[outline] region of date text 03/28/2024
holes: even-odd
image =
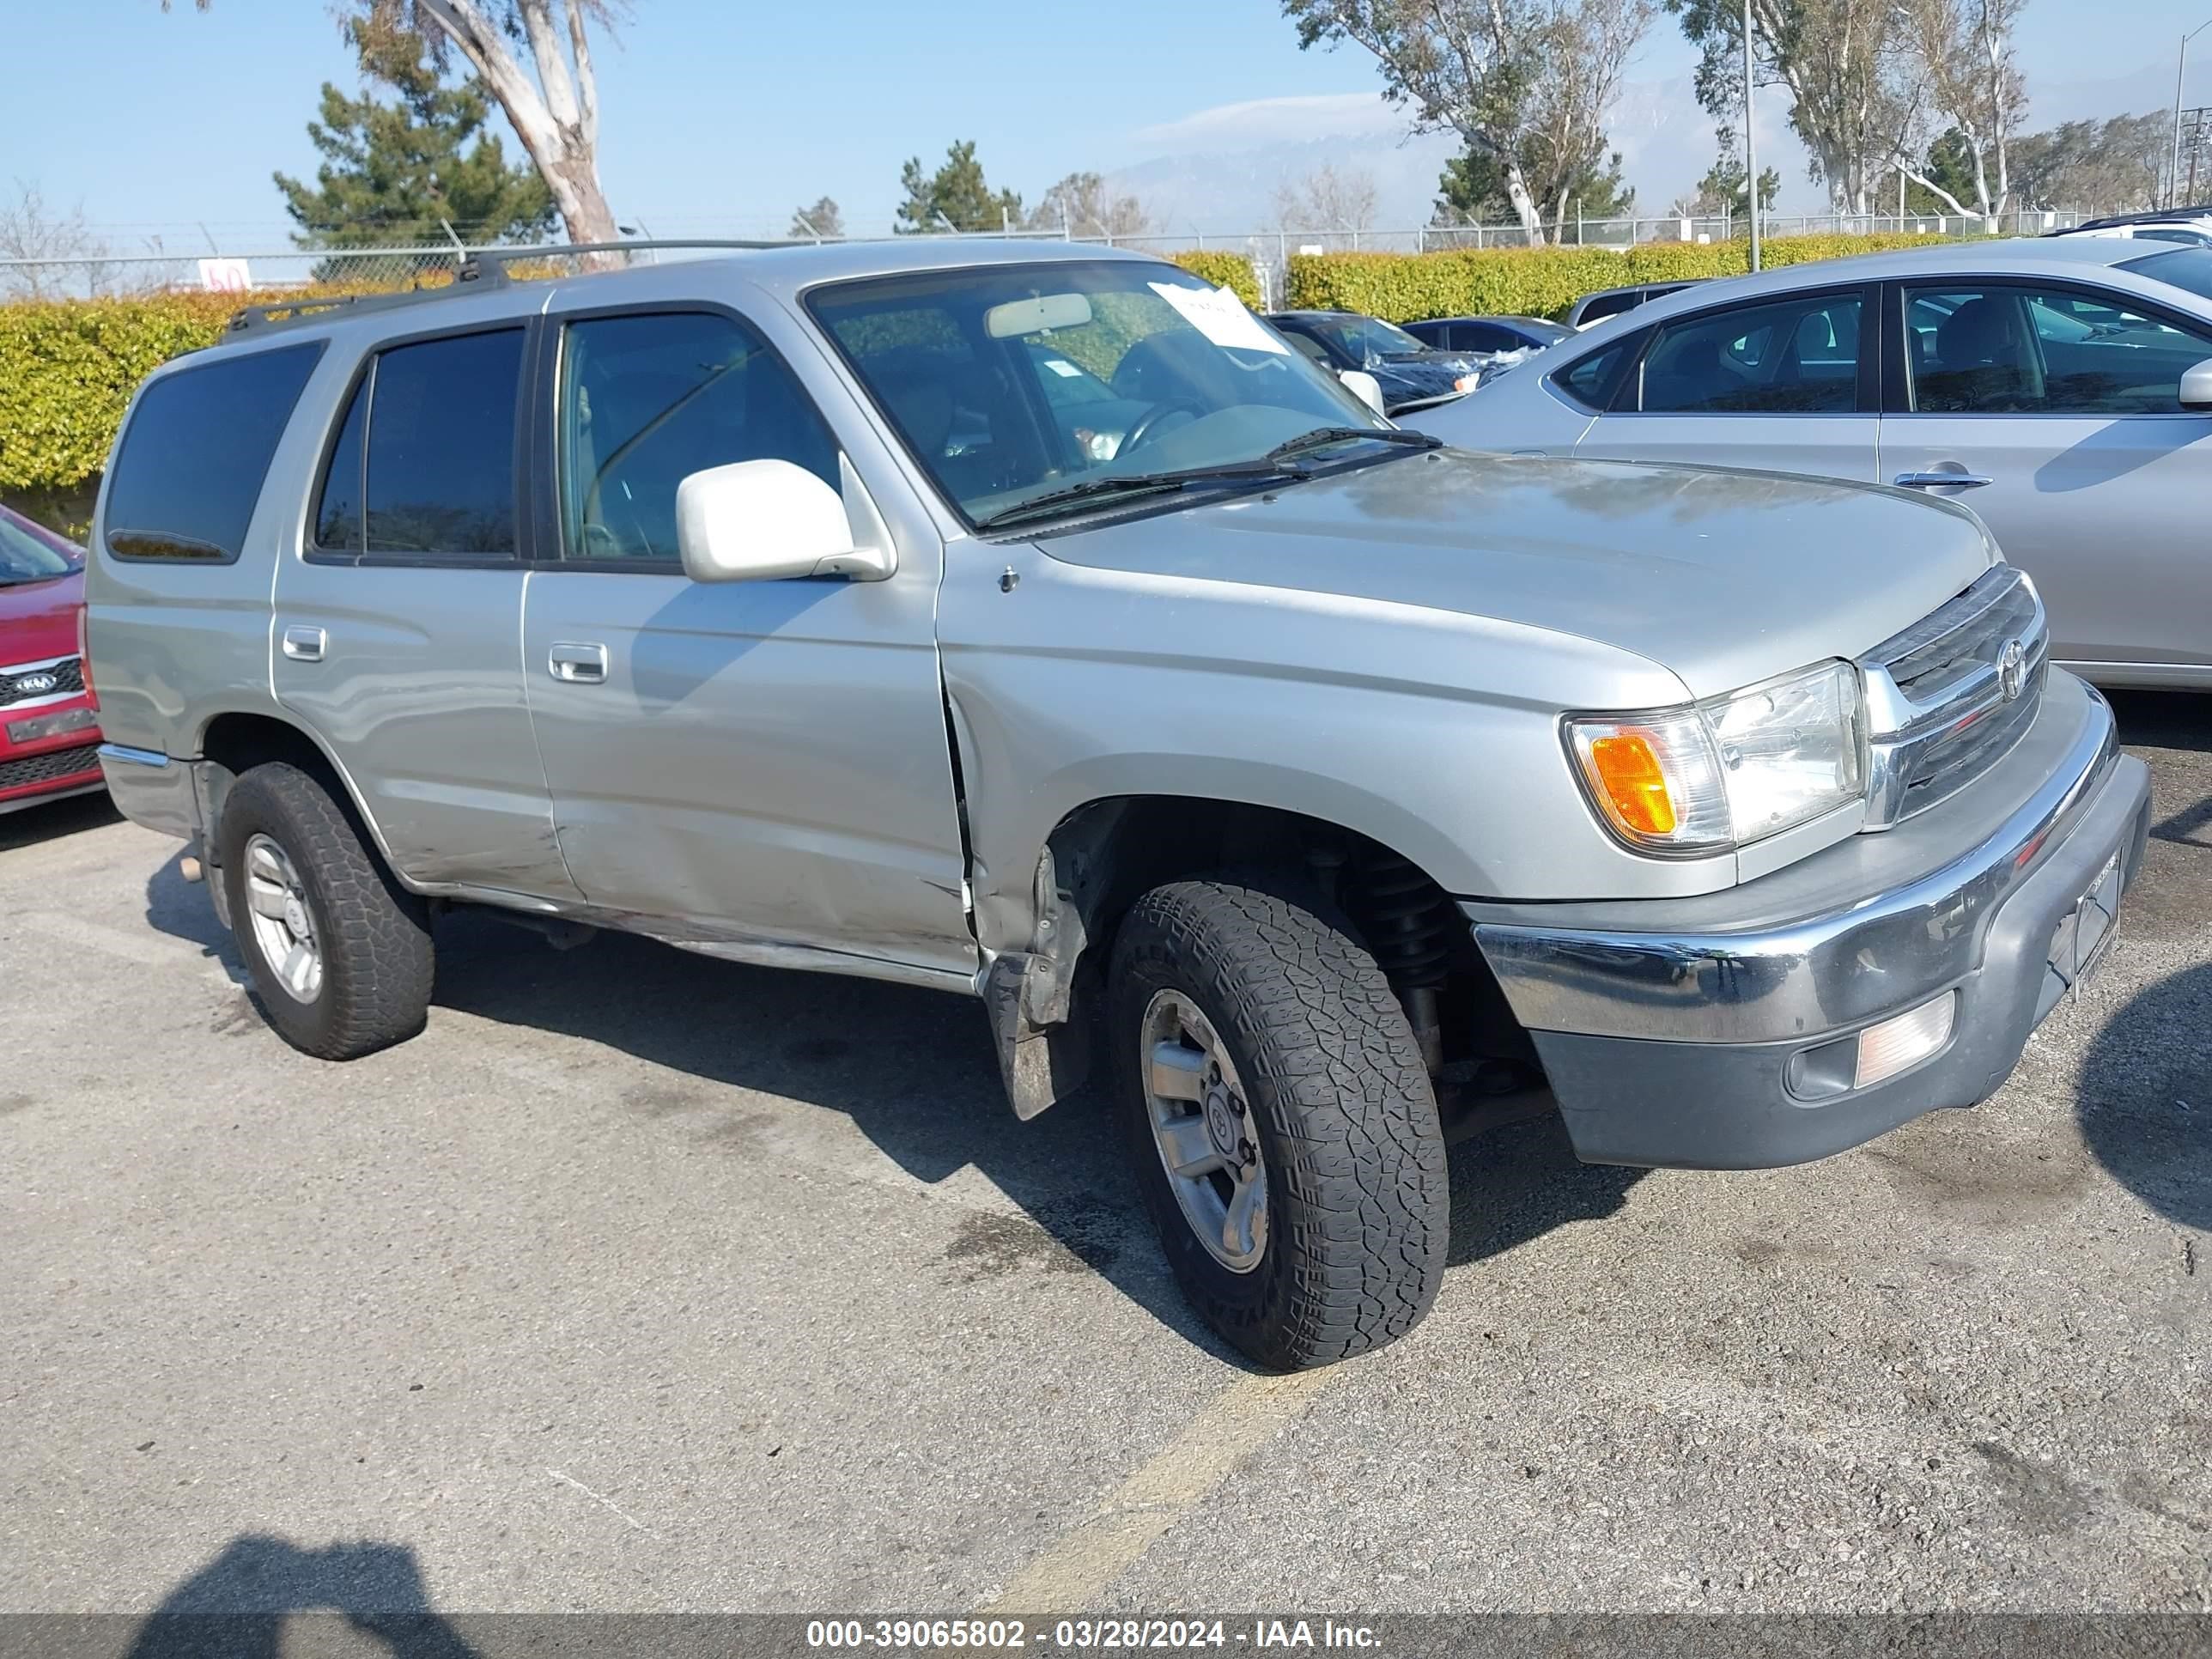
[[[1379,1640],[1372,1627],[1330,1620],[1258,1619],[1234,1625],[1225,1620],[1117,1618],[1030,1622],[1023,1619],[941,1619],[811,1620],[805,1631],[808,1647],[820,1649],[1016,1650],[1031,1647],[1083,1650],[1129,1650],[1245,1647],[1257,1649],[1373,1649]]]

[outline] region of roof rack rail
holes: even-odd
[[[631,253],[687,249],[755,251],[794,246],[790,240],[638,240],[579,244],[559,244],[469,249],[459,259],[452,283],[392,293],[341,295],[309,295],[244,307],[228,320],[231,332],[258,331],[316,320],[337,310],[352,314],[412,305],[483,288],[503,286],[517,279],[506,269],[510,263],[605,253]]]
[[[652,252],[665,250],[702,249],[749,252],[809,245],[789,239],[758,240],[700,239],[644,239],[576,244],[556,244],[535,246],[494,247],[470,250],[468,263],[483,263],[501,270],[510,262],[605,253]]]
[[[244,307],[232,316],[228,325],[231,332],[260,331],[319,320],[330,313],[342,311],[350,314],[406,307],[483,288],[506,286],[510,280],[501,267],[478,268],[471,258],[462,259],[451,283],[419,287],[398,292],[331,295],[303,295],[296,298]]]

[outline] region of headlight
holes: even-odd
[[[1638,850],[1662,854],[1705,854],[1753,842],[1813,818],[1861,796],[1863,789],[1861,687],[1856,669],[1848,663],[1831,662],[1681,708],[1569,719],[1565,729],[1571,756],[1595,809],[1616,836]]]

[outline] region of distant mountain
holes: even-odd
[[[1375,94],[1346,94],[1263,100],[1215,107],[1134,135],[1137,148],[1156,153],[1107,175],[1113,191],[1137,195],[1163,232],[1229,235],[1274,228],[1276,191],[1326,165],[1372,177],[1378,194],[1374,228],[1402,231],[1428,223],[1436,200],[1438,175],[1459,146],[1450,134],[1407,135],[1405,112]],[[1609,125],[1643,216],[1662,216],[1676,196],[1691,189],[1715,158],[1713,122],[1696,104],[1692,82],[1684,76],[1627,84]],[[1817,211],[1821,192],[1803,180],[1803,151],[1784,125],[1780,101],[1769,98],[1761,110],[1761,162],[1784,170],[1785,210]]]
[[[1326,165],[1371,176],[1377,189],[1376,230],[1409,230],[1430,220],[1439,172],[1457,145],[1449,135],[1407,136],[1407,113],[1375,94],[1349,93],[1260,100],[1215,106],[1132,135],[1139,158],[1106,175],[1112,191],[1138,196],[1164,234],[1227,237],[1274,228],[1276,191]],[[1611,142],[1620,151],[1642,216],[1660,216],[1705,173],[1716,155],[1715,121],[1696,101],[1693,81],[1686,75],[1628,82],[1607,120]],[[2152,64],[2123,76],[2031,87],[2031,131],[2077,119],[2170,107],[2172,94],[2171,71]],[[1826,210],[1826,191],[1808,177],[1806,149],[1787,126],[1787,106],[1779,91],[1765,91],[1759,101],[1759,161],[1783,175],[1778,214],[1817,214]],[[2212,52],[2206,52],[2202,80],[2190,82],[2191,103],[2212,102]]]

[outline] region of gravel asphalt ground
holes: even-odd
[[[239,959],[168,843],[87,799],[0,821],[0,1613],[223,1607],[289,1594],[325,1605],[508,1610],[1720,1609],[2212,1609],[2212,702],[2116,698],[2130,745],[2154,766],[2157,809],[2147,866],[2100,976],[2046,1024],[2002,1093],[1814,1166],[1745,1175],[1582,1167],[1547,1118],[1455,1146],[1455,1262],[1430,1322],[1383,1354],[1292,1380],[1255,1376],[1194,1324],[1164,1273],[1102,1110],[1080,1102],[1024,1126],[1005,1109],[979,1008],[937,994],[730,966],[611,935],[570,953],[478,916],[446,927],[430,1029],[415,1042],[342,1068],[304,1059],[273,1037],[239,987]]]

